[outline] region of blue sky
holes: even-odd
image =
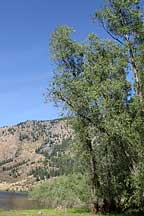
[[[101,27],[93,23],[91,17],[92,13],[97,9],[102,8],[103,2],[102,0],[70,0],[72,1],[64,0],[1,0],[0,9],[0,103],[0,126],[11,125],[27,120],[36,120],[53,119],[59,117],[60,111],[54,107],[52,103],[45,104],[43,95],[46,91],[49,82],[52,76],[54,66],[50,59],[48,48],[49,39],[56,26],[61,25],[68,25],[76,29],[75,38],[77,40],[84,40],[89,32],[96,32],[100,37],[104,37],[105,35]]]

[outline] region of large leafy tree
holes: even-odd
[[[136,180],[135,185],[135,190],[131,194],[130,198],[130,202],[134,202],[135,206],[139,206],[139,207],[143,205],[143,179],[144,174],[143,165],[144,161],[143,160],[143,148],[144,140],[143,136],[144,132],[144,127],[143,123],[144,119],[144,67],[143,61],[144,47],[144,20],[143,1],[137,0],[123,0],[119,1],[115,0],[108,0],[105,9],[101,12],[95,12],[95,18],[99,20],[109,35],[123,47],[125,51],[125,55],[127,56],[128,60],[128,70],[131,75],[134,79],[134,86],[133,91],[134,95],[131,98],[127,112],[129,112],[131,119],[131,123],[130,127],[135,131],[134,134],[137,134],[137,140],[132,140],[139,152],[138,155],[138,162],[134,170],[134,177],[131,177]]]
[[[123,195],[127,194],[127,203],[135,194],[141,198],[142,190],[138,175],[143,153],[143,126],[142,122],[143,116],[143,67],[142,63],[143,43],[143,21],[142,14],[139,7],[139,1],[126,0],[126,1],[109,0],[107,6],[103,12],[97,12],[96,16],[115,41],[106,40],[102,41],[94,34],[89,34],[86,44],[80,44],[70,38],[74,30],[66,26],[59,26],[52,35],[51,44],[51,51],[53,59],[57,65],[57,69],[48,92],[49,97],[58,102],[62,103],[65,108],[70,111],[77,123],[76,131],[81,145],[81,150],[90,178],[92,193],[92,200],[95,211],[102,211],[109,212],[116,209],[120,209],[126,200]],[[127,73],[130,68],[133,73],[135,78],[134,87],[127,79]],[[139,181],[138,193],[134,192],[137,188],[136,181]],[[136,180],[131,177],[137,176]]]
[[[144,46],[144,21],[143,23],[144,15],[142,5],[142,1],[138,0],[120,0],[122,1],[114,0],[108,0],[105,9],[101,12],[96,11],[96,18],[98,18],[102,24],[104,28],[112,38],[122,45],[124,45],[127,52],[128,53],[126,53],[129,59],[129,63],[131,64],[131,68],[133,72],[135,80],[135,90],[141,101],[142,101],[144,92],[143,80],[144,78],[143,60]]]

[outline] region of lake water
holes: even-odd
[[[6,192],[0,192],[0,209],[12,210],[13,209],[33,209],[45,207],[39,202],[34,200],[30,200],[27,195],[27,194],[20,193]]]

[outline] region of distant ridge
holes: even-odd
[[[72,129],[68,126],[68,122],[66,118],[58,118],[60,119],[48,120],[28,120],[24,122],[21,122],[15,125],[2,127],[0,129],[0,150],[1,148],[0,155],[0,182],[13,183],[29,179],[30,174],[32,174],[33,170],[40,168],[40,167],[46,170],[51,170],[51,164],[44,161],[46,160],[45,156],[46,154],[50,158],[54,151],[54,148],[59,150],[64,140],[71,139],[72,137]]]

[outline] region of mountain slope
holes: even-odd
[[[0,150],[1,148],[0,155],[0,182],[13,183],[30,180],[29,179],[30,174],[33,181],[41,179],[33,178],[33,176],[38,177],[37,172],[44,177],[48,177],[48,172],[54,168],[51,162],[50,164],[50,159],[55,150],[55,156],[58,155],[61,150],[61,146],[63,146],[64,141],[72,138],[72,129],[68,125],[67,120],[59,119],[58,120],[46,121],[27,121],[19,124],[15,126],[11,126],[0,128]],[[47,159],[45,158],[47,155]]]

